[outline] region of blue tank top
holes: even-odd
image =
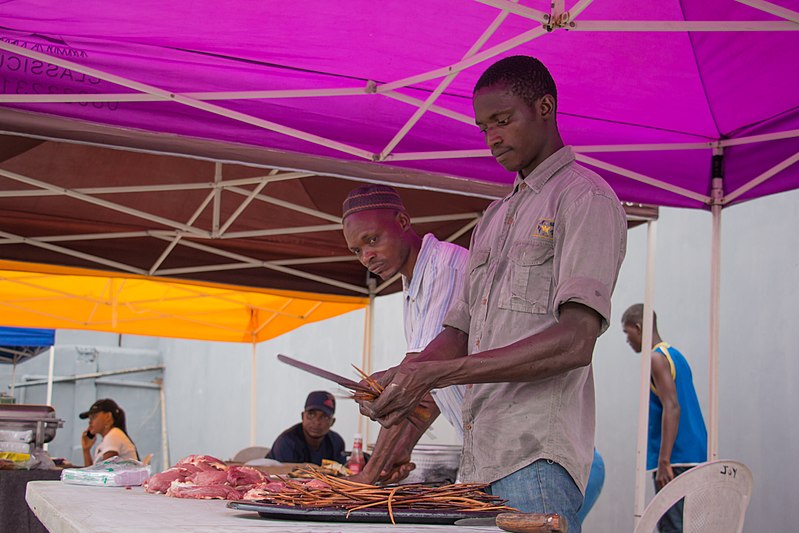
[[[693,383],[691,369],[685,358],[677,349],[662,341],[652,349],[665,356],[668,361],[675,384],[680,410],[680,416],[677,435],[673,448],[671,458],[671,465],[695,464],[707,461],[707,432],[699,403]],[[654,386],[650,382],[649,425],[649,436],[647,458],[647,470],[653,470],[657,468],[661,439],[663,406],[654,390]]]

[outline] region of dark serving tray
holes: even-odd
[[[244,511],[256,512],[263,518],[306,521],[382,523],[391,523],[387,509],[365,509],[352,511],[347,518],[347,510],[339,508],[302,508],[250,501],[232,501],[227,504],[228,508]],[[392,512],[393,516],[396,523],[432,524],[443,525],[453,524],[457,520],[465,518],[485,518],[497,516],[501,511],[477,511],[473,512],[437,510],[415,510],[399,509]]]

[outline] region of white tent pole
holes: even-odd
[[[126,207],[126,206],[88,195],[75,192],[75,191],[22,175],[17,174],[0,168],[0,175],[12,180],[20,182],[35,187],[52,191],[64,196],[88,203],[93,204],[129,215],[158,223],[193,234],[200,235],[207,233],[197,229],[157,215]]]
[[[200,101],[227,100],[257,99],[308,98],[342,96],[356,96],[370,93],[367,85],[360,87],[333,89],[314,89],[247,91],[227,91],[193,92],[181,93],[185,96]],[[56,103],[79,102],[135,102],[168,101],[168,97],[162,94],[128,93],[94,93],[87,94],[0,94],[0,102],[25,103]]]
[[[162,457],[162,465],[161,463],[162,470],[167,468],[171,465],[169,457],[168,436],[166,419],[165,396],[163,376],[160,383],[160,388],[161,420],[161,435]]]
[[[17,358],[15,355],[13,358],[12,374],[10,388],[10,394],[13,398],[15,395],[16,372],[17,366]]]
[[[469,125],[474,127],[474,119],[462,113],[460,113],[435,105],[430,105],[429,111]],[[424,101],[411,97],[407,95],[392,91],[380,93],[384,96],[417,107],[424,105]]]
[[[712,193],[714,200],[711,206],[712,222],[710,295],[709,340],[709,412],[707,461],[712,461],[718,458],[718,389],[719,345],[720,277],[721,217],[723,192],[722,187],[722,178],[714,177],[712,181]]]
[[[54,367],[54,346],[51,345],[49,351],[48,377],[47,381],[46,400],[46,405],[52,406],[52,393],[53,389]],[[49,443],[45,443],[43,446],[44,451],[48,451]]]
[[[241,203],[220,228],[216,236],[217,238],[224,234],[227,230],[244,211],[269,182],[266,181],[261,181],[253,190]]]
[[[797,24],[787,21],[649,21],[631,20],[627,21],[607,20],[582,20],[571,23],[568,28],[571,31],[606,32],[742,32],[760,32],[799,31]]]
[[[109,266],[128,272],[136,274],[147,275],[146,271],[115,261],[107,260],[97,256],[38,241],[37,239],[19,236],[4,231],[0,231],[0,237],[19,243],[41,248],[71,256],[85,259],[92,262]]]
[[[203,245],[193,242],[185,241],[178,244],[188,247],[209,252],[209,253],[236,260],[255,266],[259,266],[303,278],[321,282],[326,284],[341,287],[359,293],[367,293],[367,291],[361,287],[342,282],[316,275],[280,266],[273,263],[257,260],[252,258]],[[152,235],[157,238],[164,238],[157,235]]]
[[[341,217],[326,213],[318,210],[312,209],[289,202],[277,198],[262,194],[256,194],[255,199],[302,213],[333,222],[341,223]],[[226,190],[239,194],[246,197],[251,195],[250,190],[232,186],[227,186]]]
[[[755,178],[740,187],[723,198],[723,203],[728,204],[743,194],[774,176],[783,170],[798,162],[799,162],[799,150],[798,152],[789,157],[765,171]]]
[[[218,238],[219,233],[221,206],[221,189],[219,185],[222,180],[222,163],[218,161],[214,163],[214,190],[212,212],[212,230],[210,234],[212,238]]]
[[[372,345],[374,314],[374,305],[376,285],[376,280],[373,278],[369,278],[367,283],[369,288],[369,303],[365,310],[365,316],[363,346],[361,368],[366,374],[372,374]],[[365,417],[359,415],[358,420],[358,432],[363,435],[364,442],[369,443],[369,433],[370,425]]]
[[[647,475],[646,466],[648,435],[649,403],[649,388],[651,368],[651,352],[653,333],[653,308],[656,232],[656,221],[648,221],[647,226],[647,251],[645,285],[643,327],[640,375],[638,428],[636,455],[635,499],[634,526],[637,526],[642,516],[645,507],[646,479]]]
[[[177,245],[182,238],[184,234],[177,231],[171,243],[170,242],[159,257],[149,269],[149,275],[153,275]],[[216,196],[216,191],[211,191],[201,203],[187,222],[188,225],[193,225],[208,205]]]
[[[693,143],[651,143],[621,144],[599,145],[589,145],[573,146],[574,152],[585,153],[631,152],[646,151],[692,150],[706,150],[714,145],[712,142],[697,142]]]
[[[735,0],[741,3],[760,10],[764,11],[793,22],[799,23],[799,12],[788,9],[763,0]]]
[[[572,8],[568,10],[570,20],[574,20],[578,16],[594,1],[592,0],[579,0]]]
[[[383,160],[390,161],[409,161],[439,159],[455,159],[466,158],[489,157],[491,156],[490,150],[481,148],[482,149],[455,150],[420,152],[400,152],[387,155]]]
[[[744,144],[748,144],[799,137],[799,129],[794,129],[792,130],[788,130],[766,134],[756,135],[749,136],[731,139],[724,139],[716,141],[722,148]]]
[[[592,145],[573,146],[576,154],[624,152],[661,151],[696,150],[704,150],[718,146],[725,147],[793,138],[799,136],[799,130],[790,130],[776,133],[714,141],[687,143],[660,143]],[[452,150],[417,152],[396,152],[385,156],[382,160],[391,161],[413,161],[437,159],[452,159],[490,157],[490,149],[469,149],[467,150]],[[38,191],[10,191],[4,194],[9,197],[27,195],[43,195]],[[451,116],[449,117],[473,125],[473,120],[469,119],[463,120],[459,117]]]
[[[257,377],[256,373],[257,369],[257,362],[256,358],[257,348],[255,337],[253,335],[251,358],[251,375],[250,424],[250,446],[256,446],[256,403],[257,381]]]
[[[707,196],[675,185],[670,184],[640,173],[588,156],[582,153],[576,153],[575,156],[578,161],[595,167],[603,169],[634,180],[678,194],[685,197],[705,203],[711,199]]]
[[[53,388],[54,368],[54,353],[55,351],[54,346],[51,346],[49,350],[48,377],[47,383],[46,402],[47,405],[52,405],[52,392]]]
[[[514,37],[461,61],[433,70],[377,86],[376,91],[379,94],[449,75],[450,73],[464,70],[515,48],[548,33],[544,27],[535,27]],[[0,48],[5,43],[0,42]]]

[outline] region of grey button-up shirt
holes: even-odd
[[[444,323],[468,333],[469,354],[502,347],[544,331],[557,323],[560,305],[572,301],[593,308],[602,318],[602,333],[607,329],[610,318],[611,296],[626,249],[626,218],[620,202],[608,184],[595,173],[576,163],[571,147],[564,147],[544,161],[526,179],[518,176],[512,193],[490,205],[473,234],[469,260],[469,276],[462,294],[449,311]],[[463,481],[494,482],[542,458],[561,464],[584,492],[593,456],[595,413],[593,376],[591,365],[535,382],[474,384],[467,389],[463,410],[464,448],[460,470]]]

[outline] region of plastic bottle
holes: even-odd
[[[365,465],[365,458],[363,452],[362,435],[359,433],[354,435],[354,440],[352,452],[347,462],[346,466],[353,475],[360,473],[363,469]]]

